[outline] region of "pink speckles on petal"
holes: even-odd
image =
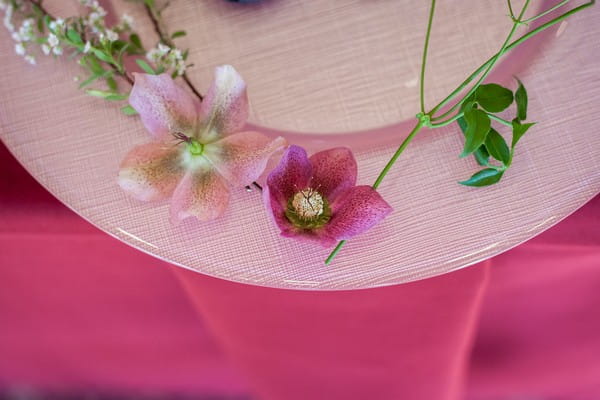
[[[324,228],[326,235],[334,238],[338,240],[347,239],[364,232],[372,227],[388,215],[392,210],[391,206],[381,197],[379,193],[369,186],[356,186],[341,194],[338,198],[332,205],[332,218]]]
[[[285,146],[286,142],[282,137],[272,139],[261,133],[257,132],[243,132],[231,135],[205,146],[205,155],[212,163],[220,174],[231,184],[235,186],[243,186],[248,185],[257,179],[262,174],[271,155]]]
[[[357,172],[357,165],[353,155],[349,148],[340,147],[319,152],[313,155],[309,158],[313,169],[313,176],[309,185],[327,198],[330,202],[334,201],[338,194],[352,187],[356,184]]]
[[[185,219],[190,217],[194,217],[201,221],[206,221],[214,219],[218,217],[223,213],[227,206],[229,201],[229,190],[227,185],[223,178],[212,169],[200,170],[186,173],[174,192],[171,204],[171,220],[174,225]]]
[[[213,141],[217,135],[225,135],[238,132],[242,129],[246,122],[248,115],[248,102],[245,82],[233,67],[229,65],[225,65],[216,68],[215,73],[215,78],[204,99],[201,106],[201,117],[202,119],[200,132],[202,136],[198,139],[204,142]]]
[[[312,167],[309,161],[305,150],[299,146],[291,145],[285,152],[276,168],[270,173],[267,179],[267,184],[273,198],[282,204],[287,204],[287,201],[298,191],[307,187],[312,173]]]
[[[144,125],[155,140],[166,139],[172,132],[181,132],[192,136],[196,125],[198,116],[196,102],[192,96],[182,88],[176,84],[168,74],[154,75],[136,73],[134,86],[129,97],[129,103],[139,114]]]
[[[180,148],[160,143],[148,143],[136,147],[127,154],[121,165],[118,177],[118,183],[128,194],[142,201],[150,201],[163,200],[169,197],[175,189],[184,172],[180,162]]]

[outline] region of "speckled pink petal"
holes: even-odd
[[[267,177],[267,184],[272,196],[280,203],[285,205],[290,198],[297,192],[307,187],[312,173],[312,167],[308,159],[306,151],[302,148],[292,144],[285,152],[279,163]]]
[[[130,195],[142,201],[153,201],[166,199],[172,194],[184,173],[180,160],[180,147],[161,143],[149,143],[136,147],[127,154],[120,167],[118,178],[119,185]]]
[[[324,234],[337,240],[348,239],[366,231],[375,225],[388,215],[392,210],[391,206],[381,197],[379,193],[369,186],[356,186],[341,194],[338,198],[332,205],[332,217],[328,224],[323,227]]]
[[[215,78],[204,99],[201,106],[201,126],[199,140],[204,143],[213,141],[219,136],[239,132],[245,124],[248,116],[248,102],[246,89],[246,85],[242,78],[232,66],[228,65],[224,65],[216,68],[215,73]]]
[[[165,140],[174,132],[181,132],[191,136],[197,123],[198,114],[194,98],[181,87],[176,84],[168,74],[154,75],[134,73],[135,83],[129,97],[129,103],[139,114],[144,125],[154,139],[159,140]]]
[[[313,176],[309,185],[323,195],[328,201],[333,202],[338,194],[352,187],[356,184],[357,174],[357,165],[354,156],[349,148],[341,147],[326,150],[316,153],[309,158],[312,165]]]
[[[204,154],[212,163],[220,174],[232,185],[237,186],[244,186],[248,185],[257,179],[263,172],[269,159],[273,153],[285,147],[286,141],[280,137],[273,139],[259,132],[242,132],[234,134],[212,143],[206,145]]]
[[[229,189],[224,179],[213,169],[206,169],[202,168],[195,171],[187,172],[175,190],[171,203],[170,211],[172,224],[176,224],[187,218],[194,217],[201,221],[206,221],[214,219],[220,216],[225,210],[229,201]]]
[[[273,194],[269,189],[267,184],[263,189],[262,196],[268,213],[272,220],[280,230],[282,235],[288,237],[296,235],[298,230],[287,218],[285,215],[286,204],[282,204]]]

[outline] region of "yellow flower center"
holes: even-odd
[[[322,195],[311,188],[308,188],[296,193],[293,198],[292,203],[294,210],[298,216],[304,219],[312,219],[323,214],[324,210],[324,203]]]
[[[289,199],[287,208],[285,214],[289,221],[296,227],[304,229],[314,229],[319,228],[326,224],[331,217],[331,211],[327,200],[317,191],[311,188],[307,188],[296,193]]]

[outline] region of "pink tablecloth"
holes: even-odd
[[[277,290],[231,283],[175,268],[126,246],[100,232],[63,207],[32,180],[2,146],[0,156],[0,392],[26,387],[62,393],[96,392],[113,393],[204,395],[242,397],[250,393],[265,399],[345,399],[554,399],[587,400],[600,398],[600,229],[600,196],[549,231],[511,251],[482,264],[435,278],[399,286],[360,291],[314,293]]]

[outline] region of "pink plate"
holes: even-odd
[[[530,94],[529,118],[540,122],[522,139],[513,165],[499,186],[472,190],[456,183],[478,170],[474,160],[458,159],[463,139],[456,126],[424,132],[412,143],[379,190],[396,210],[382,224],[348,243],[331,266],[323,266],[328,250],[282,238],[267,217],[258,192],[236,191],[225,217],[209,224],[187,223],[175,228],[168,223],[168,204],[145,205],[128,198],[115,183],[119,163],[129,149],[148,140],[139,118],[122,116],[119,104],[108,104],[83,94],[72,80],[80,71],[72,61],[39,57],[35,68],[14,54],[12,40],[6,33],[0,36],[3,69],[0,75],[0,137],[30,173],[60,200],[99,228],[139,249],[180,266],[223,279],[272,287],[320,290],[356,289],[389,285],[426,278],[462,268],[512,248],[560,221],[600,191],[599,79],[600,9],[594,6],[510,54],[490,79],[514,87],[513,74],[525,82]],[[195,65],[188,75],[201,91],[205,91],[215,66],[226,63],[234,65],[248,82],[252,110],[251,121],[257,129],[282,136],[313,151],[344,144],[354,149],[359,165],[359,183],[370,184],[412,126],[418,107],[418,75],[428,2],[343,0],[329,1],[265,0],[258,4],[244,5],[222,1],[174,1],[166,13],[166,24],[174,30],[185,29],[189,35],[179,41],[191,49],[190,59]],[[440,1],[433,33],[426,89],[427,104],[435,104],[499,47],[510,27],[504,2],[495,0]],[[143,37],[156,39],[139,4],[115,2],[116,11],[132,14]],[[67,16],[77,12],[73,4],[56,0],[44,2],[56,15]],[[541,8],[555,3],[544,1]]]

